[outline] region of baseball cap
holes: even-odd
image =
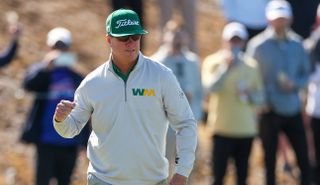
[[[59,41],[60,41],[69,46],[70,46],[71,42],[72,42],[71,33],[68,29],[61,27],[56,27],[48,32],[47,37],[47,45],[51,47],[52,47]]]
[[[238,37],[243,40],[247,40],[248,38],[248,34],[247,29],[241,24],[236,22],[233,22],[229,23],[224,27],[222,36],[223,40],[229,41],[230,40],[234,37]]]
[[[267,4],[266,9],[266,16],[268,20],[274,20],[278,18],[291,18],[292,16],[292,12],[291,5],[285,0],[272,0]]]
[[[147,34],[148,32],[142,28],[140,20],[137,14],[137,13],[132,10],[126,9],[120,9],[113,12],[107,17],[106,24],[106,31],[108,35],[110,35],[114,37],[119,37],[131,35],[138,35]]]

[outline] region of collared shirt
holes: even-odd
[[[301,42],[300,37],[292,31],[288,30],[284,39],[281,40],[276,37],[274,30],[269,26],[265,31],[255,37],[248,43],[247,54],[257,60],[261,70],[265,88],[267,102],[271,109],[277,113],[283,115],[294,115],[301,111],[301,104],[299,95],[299,91],[307,85],[310,69],[310,62]],[[281,88],[281,79],[284,77],[291,80],[294,84],[294,89],[290,91],[286,91]]]
[[[136,64],[136,62],[129,71],[128,74],[126,74],[122,73],[120,69],[115,65],[113,61],[112,62],[112,66],[115,73],[122,79],[126,82],[131,72],[134,68]]]

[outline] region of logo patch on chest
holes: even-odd
[[[155,92],[154,89],[150,89],[138,88],[133,88],[132,90],[133,96],[155,96]]]

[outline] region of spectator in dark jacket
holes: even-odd
[[[52,122],[52,118],[57,104],[61,99],[66,99],[73,100],[73,94],[83,78],[83,77],[71,68],[75,65],[76,59],[75,54],[69,51],[71,40],[71,34],[66,28],[55,28],[48,33],[47,43],[51,50],[45,56],[42,61],[33,65],[28,70],[23,85],[26,90],[35,94],[35,99],[29,115],[27,121],[22,137],[23,142],[34,143],[37,151],[36,178],[36,185],[49,185],[51,178],[56,178],[59,185],[66,185],[70,184],[70,178],[76,162],[79,146],[86,146],[90,128],[86,127],[78,137],[71,139],[62,138],[54,129]]]

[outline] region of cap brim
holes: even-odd
[[[267,19],[270,20],[274,20],[280,18],[285,18],[290,19],[292,17],[289,13],[285,12],[271,12],[273,13],[269,12],[271,13],[267,14]]]
[[[148,31],[144,30],[135,30],[137,31],[132,31],[127,33],[115,34],[110,33],[109,35],[113,36],[114,37],[121,37],[133,35],[143,35],[148,34]]]

